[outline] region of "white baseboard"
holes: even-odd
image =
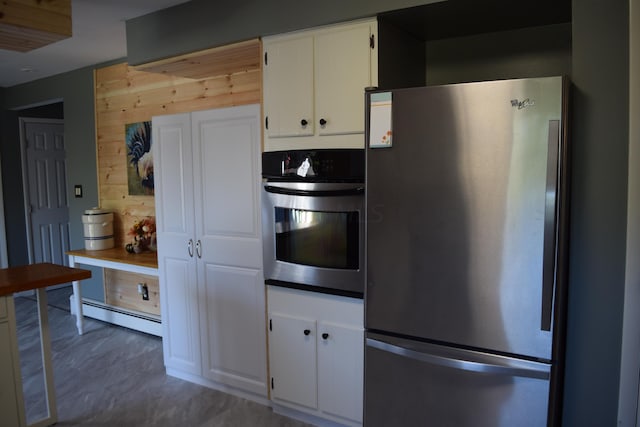
[[[305,423],[313,425],[317,427],[361,427],[363,424],[347,421],[342,423],[301,411],[275,402],[271,402],[271,406],[274,412],[281,415],[301,421]]]
[[[95,301],[83,298],[82,310],[84,316],[99,320],[138,331],[161,337],[162,335],[162,327],[160,318],[111,306]],[[75,316],[75,308],[73,302],[74,295],[71,295],[70,300],[71,314]]]
[[[266,406],[270,406],[271,402],[267,398],[265,389],[265,396],[260,395],[244,391],[215,381],[209,380],[200,376],[169,368],[166,368],[166,374],[177,378],[197,384],[245,399],[253,401]]]

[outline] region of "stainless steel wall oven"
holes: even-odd
[[[264,272],[266,283],[270,284],[363,298],[364,285],[364,150],[352,149],[327,149],[323,150],[302,150],[267,152],[263,153],[263,169],[264,187],[262,203],[264,254]]]

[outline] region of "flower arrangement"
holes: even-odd
[[[134,237],[134,241],[126,245],[125,248],[128,252],[134,253],[139,253],[146,249],[155,250],[156,248],[156,231],[155,218],[151,217],[147,217],[141,220],[135,221],[128,234]]]

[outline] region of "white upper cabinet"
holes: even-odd
[[[377,85],[377,24],[375,20],[366,20],[264,38],[265,61],[264,74],[265,151],[306,148],[364,148],[364,88]]]

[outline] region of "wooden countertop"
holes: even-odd
[[[147,251],[136,254],[129,253],[123,248],[110,248],[112,249],[98,250],[93,250],[93,251],[84,249],[68,251],[67,255],[79,256],[116,262],[153,268],[157,268],[158,264],[157,259],[157,253],[152,251]]]
[[[6,296],[18,292],[30,290],[89,278],[91,277],[91,271],[54,264],[48,263],[41,263],[3,269],[0,269],[0,296]]]

